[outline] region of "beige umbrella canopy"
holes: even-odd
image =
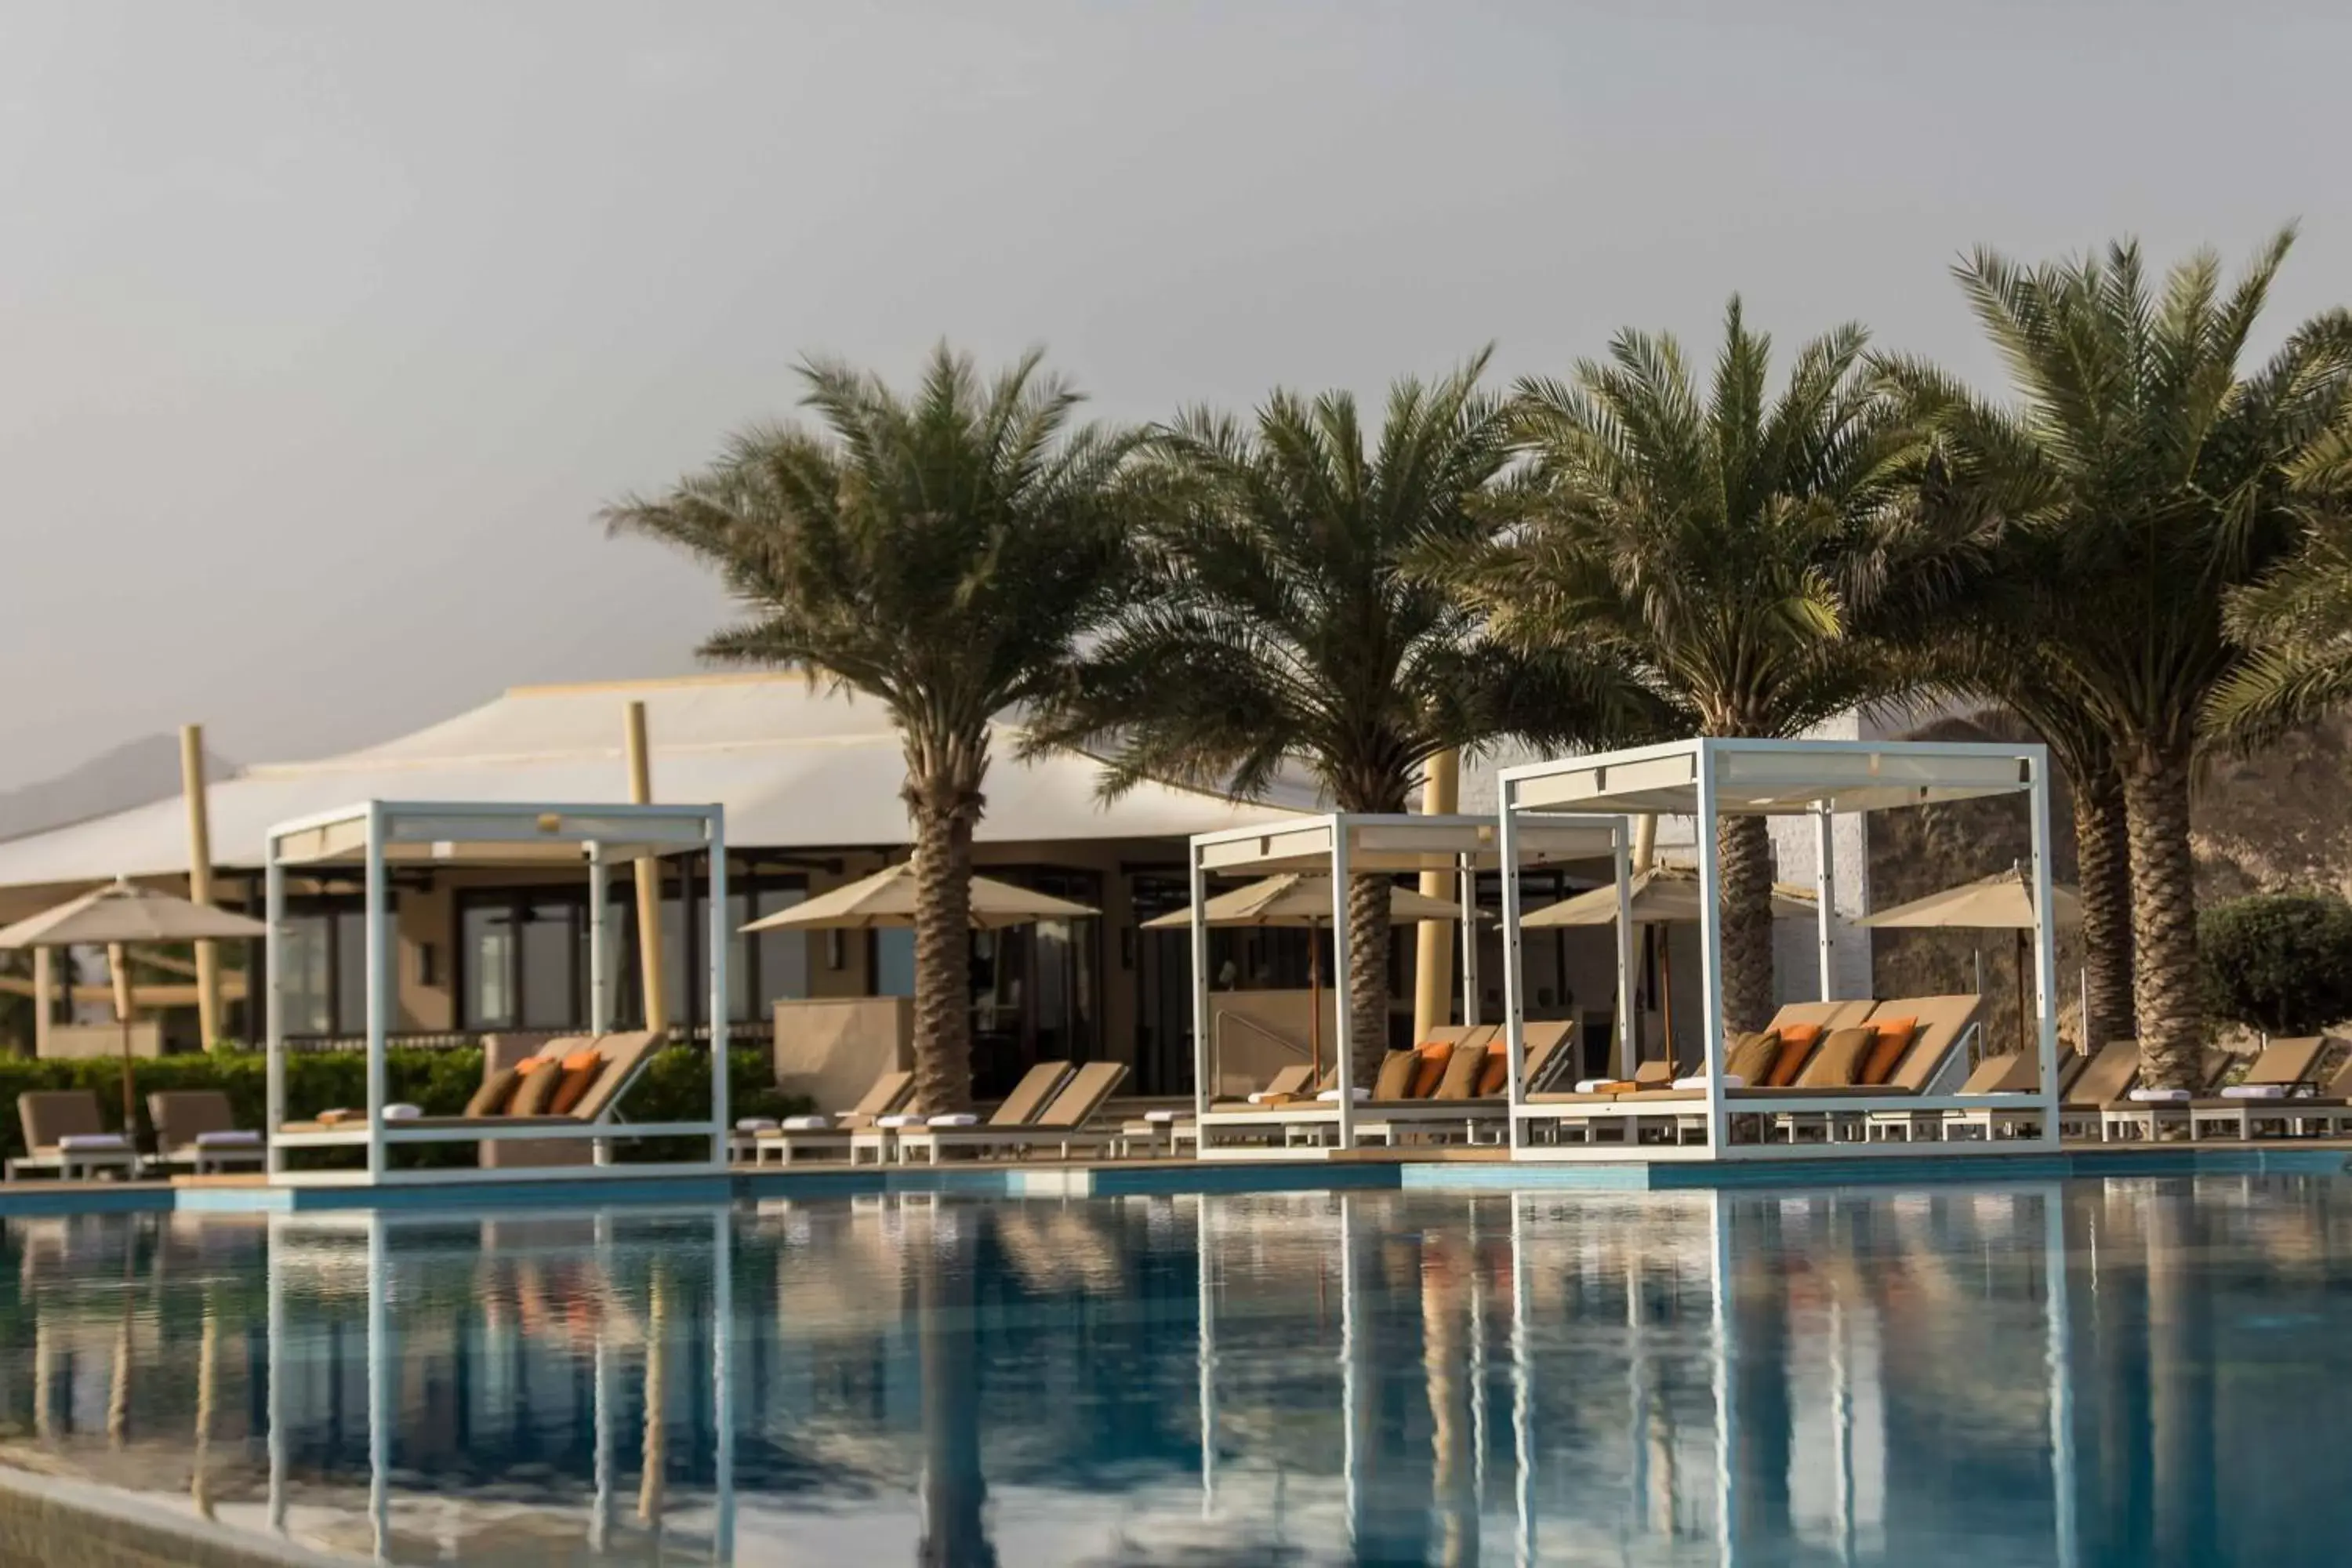
[[[1896,929],[2006,929],[2015,931],[2021,1047],[2031,1042],[2026,979],[2029,933],[2035,926],[2032,885],[2023,866],[2017,865],[2000,872],[1924,896],[1865,918],[1860,923],[1865,927]],[[2079,896],[2070,889],[2053,883],[2052,911],[2055,927],[2077,928],[2082,921]]]
[[[1333,907],[1331,878],[1295,872],[1277,875],[1208,899],[1204,907],[1203,922],[1211,926],[1244,927],[1301,927],[1318,930],[1328,923]],[[1391,888],[1391,920],[1404,923],[1457,919],[1459,906],[1400,887]],[[1312,1069],[1319,1079],[1321,1072],[1320,943],[1309,942],[1310,1007],[1310,1056]],[[1189,929],[1193,912],[1189,906],[1143,922],[1147,930]]]
[[[123,1133],[128,1137],[135,1127],[135,1099],[131,1054],[131,1026],[133,1005],[127,951],[130,942],[165,943],[260,938],[268,933],[265,922],[121,880],[0,930],[0,949],[14,950],[105,945],[114,985],[116,1013],[122,1030]]]
[[[829,891],[740,928],[748,932],[775,930],[869,929],[912,926],[915,915],[916,888],[909,863],[900,863],[851,884]],[[971,922],[973,929],[989,930],[1056,919],[1091,917],[1100,912],[1091,907],[979,875],[971,879]]]
[[[1696,868],[1660,865],[1629,878],[1628,900],[1633,923],[1637,926],[1698,923],[1703,907]],[[1522,915],[1521,928],[1544,929],[1613,925],[1618,912],[1616,888],[1610,883]],[[1818,902],[1811,890],[1777,882],[1772,889],[1772,912],[1775,918],[1811,918]],[[1661,942],[1660,1001],[1668,1058],[1672,1060],[1675,1047],[1672,1005],[1671,947]]]

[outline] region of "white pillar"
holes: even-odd
[[[283,1005],[284,931],[286,917],[285,870],[278,858],[278,843],[274,832],[265,843],[265,922],[264,956],[265,1130],[268,1171],[274,1175],[284,1169],[284,1155],[276,1140],[285,1118],[285,1047]]]
[[[1631,907],[1632,847],[1624,818],[1619,817],[1612,828],[1613,869],[1616,893],[1615,949],[1616,982],[1615,1003],[1618,1071],[1621,1079],[1633,1079],[1638,1064],[1639,1040],[1633,948],[1635,933]]]
[[[1351,1008],[1352,951],[1347,910],[1350,868],[1348,817],[1343,814],[1335,814],[1327,818],[1331,832],[1334,978],[1334,1032],[1339,1097],[1338,1146],[1344,1151],[1354,1149],[1354,1122]]]
[[[1474,857],[1466,854],[1458,857],[1458,901],[1460,909],[1461,970],[1463,989],[1463,1021],[1465,1027],[1475,1027],[1481,1021],[1480,1012],[1476,887],[1476,868]]]
[[[385,858],[385,813],[383,802],[371,802],[367,809],[363,885],[366,906],[363,926],[365,948],[367,1141],[367,1170],[371,1184],[383,1182],[386,1168],[383,1110],[387,1100],[386,1060],[394,993],[390,952],[392,934],[388,870]]]
[[[1834,814],[1827,805],[1815,807],[1816,851],[1817,932],[1820,996],[1822,1001],[1835,1000],[1837,986],[1835,972],[1835,924],[1836,919],[1834,826]]]
[[[1716,752],[1712,742],[1703,738],[1696,742],[1697,773],[1695,835],[1699,875],[1702,984],[1702,1036],[1709,1157],[1721,1160],[1727,1152],[1727,1119],[1723,1079],[1726,1054],[1723,1034],[1724,984],[1721,910],[1721,876],[1717,832],[1717,792]]]
[[[1524,1101],[1523,1075],[1525,1056],[1519,866],[1515,782],[1506,778],[1498,784],[1498,839],[1504,1005],[1504,1029],[1507,1067],[1506,1089],[1508,1142],[1515,1153],[1523,1144],[1523,1131],[1520,1110]]]
[[[2028,753],[2032,866],[2034,988],[2038,1019],[2038,1087],[2042,1108],[2040,1145],[2054,1150],[2059,1145],[2057,1072],[2056,987],[2054,966],[2054,929],[2051,915],[2053,896],[2050,775],[2046,748],[2035,747]]]
[[[1210,1140],[1205,1120],[1211,1099],[1211,1014],[1208,934],[1204,910],[1206,879],[1202,865],[1201,845],[1190,841],[1187,847],[1187,875],[1191,916],[1188,933],[1192,999],[1192,1040],[1194,1068],[1195,1159],[1207,1156]]]
[[[590,995],[588,1026],[592,1035],[602,1036],[610,1028],[609,983],[610,979],[606,946],[608,932],[606,908],[610,873],[599,844],[592,842],[585,847],[589,864],[588,918]]]
[[[712,1078],[712,1164],[722,1172],[727,1166],[731,1120],[729,1089],[729,952],[732,933],[729,926],[727,855],[722,816],[715,806],[706,820],[706,840],[709,847],[709,1046]]]

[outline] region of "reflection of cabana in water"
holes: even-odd
[[[1463,944],[1465,1024],[1476,1024],[1475,877],[1502,864],[1495,820],[1473,816],[1337,814],[1299,823],[1247,827],[1194,836],[1188,847],[1191,956],[1193,992],[1194,1110],[1202,1158],[1249,1152],[1218,1145],[1312,1117],[1328,1121],[1339,1149],[1354,1148],[1357,1115],[1349,1008],[1350,949],[1347,904],[1350,877],[1432,872],[1454,876]],[[1328,877],[1331,890],[1332,991],[1338,998],[1331,1055],[1338,1073],[1333,1103],[1310,1110],[1285,1108],[1277,1114],[1210,1110],[1213,1086],[1209,1058],[1212,1014],[1206,910],[1209,877],[1267,877],[1288,871]],[[1516,868],[1584,861],[1612,868],[1621,900],[1629,878],[1630,827],[1622,816],[1540,814],[1522,817],[1516,838]],[[1620,1043],[1630,1037],[1631,925],[1621,922],[1617,951],[1616,1014]],[[1515,1031],[1512,1063],[1515,1086],[1523,1061]],[[1284,1149],[1279,1135],[1271,1152],[1298,1158],[1301,1149]]]
[[[368,1214],[271,1216],[268,1257],[268,1521],[280,1534],[291,1531],[288,1351],[286,1304],[289,1283],[323,1278],[364,1289],[369,1482],[367,1530],[375,1561],[389,1560],[394,1532],[391,1484],[401,1350],[395,1307],[417,1288],[404,1289],[404,1267],[418,1260],[390,1249],[394,1231],[449,1225],[447,1218]],[[710,1563],[731,1563],[734,1553],[735,1394],[731,1344],[732,1233],[729,1209],[691,1210],[709,1218],[711,1237],[710,1344],[716,1471],[706,1531]],[[662,1393],[672,1374],[694,1370],[671,1366],[664,1289],[657,1265],[641,1338],[645,1359],[645,1409],[638,1518],[664,1536],[663,1562],[675,1560],[679,1542],[663,1510],[667,1417]],[[621,1401],[614,1341],[627,1332],[609,1310],[598,1312],[593,1330],[593,1493],[583,1533],[591,1552],[607,1551],[620,1507],[614,1451]],[[614,1217],[607,1213],[594,1219],[594,1242],[585,1256],[608,1281],[614,1269]]]
[[[1895,1151],[1893,1144],[1780,1144],[1731,1140],[1733,1116],[1806,1114],[1864,1128],[1873,1113],[1930,1112],[1996,1103],[2039,1105],[2039,1144],[2056,1147],[2056,1005],[2051,882],[2049,771],[2045,748],[2028,744],[1700,739],[1600,755],[1577,757],[1507,769],[1499,775],[1506,1029],[1512,1065],[1512,1142],[1522,1158],[1624,1158],[1624,1145],[1533,1147],[1527,1134],[1547,1121],[1658,1115],[1662,1097],[1559,1106],[1524,1103],[1517,1069],[1523,1057],[1522,914],[1514,844],[1559,811],[1641,813],[1694,816],[1701,921],[1703,1083],[1677,1092],[1696,1123],[1704,1110],[1705,1149],[1660,1148],[1645,1153],[1713,1159]],[[2023,795],[2031,822],[2035,995],[2039,1001],[2038,1071],[2032,1099],[1939,1093],[1933,1080],[1916,1093],[1850,1087],[1791,1091],[1726,1084],[1725,975],[1717,820],[1724,816],[1812,818],[1817,837],[1820,996],[1834,997],[1834,816],[1999,795]],[[1941,1152],[2000,1150],[1988,1142],[1937,1146]]]
[[[1890,1523],[1884,1487],[1886,1428],[1864,1429],[1864,1412],[1879,1407],[1874,1367],[1835,1298],[1819,1365],[1802,1369],[1740,1341],[1740,1291],[1756,1286],[1734,1280],[1734,1232],[1740,1218],[1785,1202],[1717,1192],[1676,1197],[1650,1194],[1622,1215],[1627,1472],[1620,1479],[1580,1441],[1576,1462],[1547,1474],[1541,1454],[1559,1450],[1539,1366],[1560,1361],[1560,1335],[1547,1330],[1543,1302],[1562,1284],[1591,1296],[1595,1239],[1590,1201],[1571,1200],[1579,1215],[1575,1245],[1549,1246],[1540,1233],[1546,1195],[1521,1192],[1508,1195],[1509,1321],[1507,1344],[1514,1562],[1631,1560],[1629,1534],[1686,1535],[1695,1527],[1713,1537],[1718,1562],[1732,1568],[1748,1553],[1783,1562],[1788,1545],[1743,1514],[1737,1478],[1756,1421],[1788,1420],[1797,1441],[1795,1408],[1743,1412],[1739,1389],[1759,1377],[1818,1384],[1807,1437],[1822,1445],[1811,1523],[1836,1562],[1853,1562],[1866,1522]],[[2079,1560],[2068,1273],[2063,1190],[2052,1184],[2015,1188],[2016,1245],[2040,1251],[2054,1562],[2070,1568]],[[1381,1552],[1370,1486],[1382,1380],[1364,1350],[1370,1314],[1355,1202],[1344,1194],[1335,1199],[1343,1491],[1351,1545]],[[1197,1198],[1200,1474],[1202,1518],[1227,1523],[1219,1496],[1218,1219],[1242,1199]],[[1688,1326],[1703,1336],[1712,1418],[1697,1430],[1680,1429],[1653,1358],[1679,1329],[1656,1321],[1648,1293],[1659,1267],[1698,1286],[1702,1316]],[[1539,1500],[1566,1480],[1625,1489],[1622,1517],[1603,1506],[1547,1510]],[[1464,1353],[1474,1392],[1485,1384],[1481,1298],[1474,1283],[1467,1303],[1474,1329]],[[1441,1524],[1475,1531],[1484,1512],[1480,1486]],[[1588,1370],[1561,1380],[1559,1387],[1587,1406],[1601,1394]],[[1837,1196],[1819,1194],[1785,1204],[1835,1209]],[[1541,1551],[1545,1531],[1586,1532]],[[1472,1446],[1482,1460],[1488,1446],[1482,1434]]]
[[[268,1119],[270,1180],[283,1185],[545,1178],[549,1168],[395,1172],[386,1157],[392,1146],[489,1141],[593,1141],[597,1166],[605,1166],[612,1140],[686,1136],[710,1140],[709,1160],[685,1167],[632,1164],[629,1174],[672,1169],[724,1170],[726,1162],[728,950],[725,841],[720,807],[713,805],[457,804],[373,801],[273,827],[266,839]],[[399,988],[394,960],[393,877],[453,866],[584,867],[588,877],[590,1034],[607,1035],[613,984],[608,949],[606,879],[613,863],[671,857],[704,857],[709,869],[710,931],[702,947],[708,963],[711,1110],[708,1120],[625,1126],[616,1117],[625,1084],[591,1089],[602,1108],[592,1121],[571,1116],[387,1119],[386,1053]],[[365,890],[366,1101],[363,1114],[333,1125],[288,1121],[285,1066],[286,901],[289,877],[349,875],[357,867]],[[289,1171],[287,1152],[330,1147],[364,1148],[365,1171]],[[640,1052],[614,1071],[641,1068],[646,1053]]]

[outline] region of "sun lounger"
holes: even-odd
[[[226,1094],[217,1090],[158,1091],[148,1096],[149,1117],[156,1133],[157,1161],[166,1166],[184,1166],[197,1176],[238,1166],[259,1169],[267,1156],[264,1142],[257,1130],[237,1128]]]
[[[576,1100],[562,1112],[509,1113],[480,1100],[467,1114],[386,1116],[403,1142],[453,1142],[470,1137],[485,1142],[500,1134],[529,1139],[563,1139],[570,1135],[588,1143],[623,1125],[618,1106],[641,1076],[660,1043],[655,1032],[639,1030],[589,1037],[566,1037],[550,1040],[533,1058],[540,1065],[528,1077],[565,1071],[561,1065],[566,1058],[592,1051],[600,1060]],[[283,1123],[276,1138],[281,1145],[298,1148],[351,1144],[366,1128],[363,1110]],[[553,1091],[562,1091],[562,1076],[551,1082]]]
[[[2103,1141],[2126,1141],[2135,1136],[2152,1142],[2169,1126],[2189,1132],[2194,1102],[2218,1085],[2232,1059],[2228,1052],[2209,1048],[2200,1055],[2195,1089],[2183,1093],[2134,1089],[2103,1109],[2101,1115],[2101,1134]]]
[[[1957,1090],[1962,1097],[1994,1097],[1988,1103],[1943,1111],[1943,1133],[1948,1140],[1979,1136],[1989,1141],[2039,1127],[2042,1118],[2034,1056],[2022,1051],[1985,1057]],[[2062,1103],[2089,1064],[2089,1059],[2070,1049],[2060,1052],[2057,1082]],[[1998,1103],[2004,1097],[2012,1103]]]
[[[2136,1079],[2139,1067],[2139,1049],[2136,1038],[2108,1042],[2089,1061],[2060,1100],[2061,1137],[2091,1138],[2101,1131],[2103,1115],[2107,1107],[2122,1100]]]
[[[105,1171],[135,1175],[139,1167],[138,1151],[126,1135],[105,1129],[95,1092],[85,1090],[27,1091],[18,1096],[19,1119],[28,1153],[5,1163],[5,1177],[11,1180],[26,1171],[49,1171],[62,1179],[88,1178]]]
[[[1031,1121],[1013,1124],[963,1127],[929,1125],[901,1131],[898,1142],[898,1156],[903,1163],[919,1152],[935,1165],[943,1151],[961,1149],[978,1152],[1025,1152],[1043,1146],[1055,1147],[1064,1158],[1077,1147],[1101,1148],[1118,1136],[1116,1128],[1091,1126],[1092,1119],[1128,1074],[1126,1063],[1091,1062],[1077,1068],[1051,1102]]]
[[[1138,1143],[1146,1158],[1178,1152],[1183,1142],[1197,1140],[1197,1126],[1189,1109],[1149,1111],[1145,1116],[1125,1121],[1111,1146],[1113,1155],[1124,1158],[1136,1152]],[[1297,1064],[1276,1072],[1260,1090],[1254,1091],[1244,1100],[1212,1101],[1211,1110],[1221,1112],[1246,1109],[1251,1106],[1286,1104],[1313,1096],[1316,1076],[1311,1064]]]
[[[2294,1120],[2293,1100],[2312,1091],[2312,1081],[2329,1042],[2325,1036],[2273,1040],[2261,1052],[2237,1084],[2189,1104],[2189,1116],[2192,1139],[2209,1129],[2251,1141],[2258,1126],[2274,1125],[2284,1131]]]
[[[2347,1055],[2330,1079],[2319,1085],[2317,1095],[2305,1099],[2291,1100],[2284,1104],[2290,1131],[2294,1135],[2336,1136],[2352,1128],[2352,1055]]]
[[[870,1154],[877,1164],[902,1158],[901,1139],[940,1126],[976,1127],[976,1119],[900,1111],[877,1117],[873,1125],[852,1131],[849,1159],[854,1165]],[[1073,1069],[1068,1060],[1055,1059],[1034,1064],[988,1119],[987,1129],[1006,1130],[1026,1123],[1040,1113]]]
[[[1360,1142],[1395,1144],[1406,1136],[1425,1141],[1449,1141],[1457,1136],[1466,1142],[1477,1142],[1485,1132],[1502,1142],[1508,1112],[1508,1095],[1475,1093],[1479,1084],[1489,1077],[1497,1055],[1507,1051],[1500,1026],[1491,1026],[1465,1040],[1430,1095],[1399,1100],[1372,1100],[1357,1107],[1356,1133]],[[1572,1020],[1541,1020],[1522,1024],[1523,1097],[1553,1081],[1574,1057],[1572,1043],[1578,1025]]]
[[[838,1115],[821,1114],[786,1118],[775,1126],[752,1129],[751,1142],[754,1163],[766,1163],[772,1152],[779,1164],[790,1165],[795,1159],[820,1153],[848,1153],[855,1131],[872,1127],[880,1117],[898,1111],[913,1091],[914,1073],[901,1069],[882,1073],[850,1110]]]

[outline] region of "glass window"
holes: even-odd
[[[289,1034],[323,1036],[334,1032],[332,915],[326,913],[289,913],[279,957],[284,1026]]]
[[[803,999],[809,995],[809,932],[787,930],[761,932],[755,938],[758,983],[757,1005],[751,1016],[753,1022],[770,1018],[775,1001]],[[760,889],[754,899],[754,918],[765,918],[806,900],[805,888],[772,886]]]
[[[561,1030],[580,1026],[583,1021],[582,995],[576,981],[575,963],[581,940],[575,919],[577,906],[569,900],[537,899],[522,903],[519,942],[520,1026],[529,1030]]]
[[[872,933],[874,966],[872,994],[878,996],[912,996],[914,993],[914,933],[910,928],[880,929]]]
[[[469,903],[464,907],[461,921],[461,953],[466,983],[462,1022],[465,1028],[476,1030],[516,1027],[518,1021],[515,984],[517,955],[516,913],[511,905],[501,903]]]
[[[362,908],[338,910],[334,915],[335,1030],[341,1035],[363,1037],[368,1027],[366,982],[366,921],[363,904]],[[396,1003],[387,1027],[398,1028]]]

